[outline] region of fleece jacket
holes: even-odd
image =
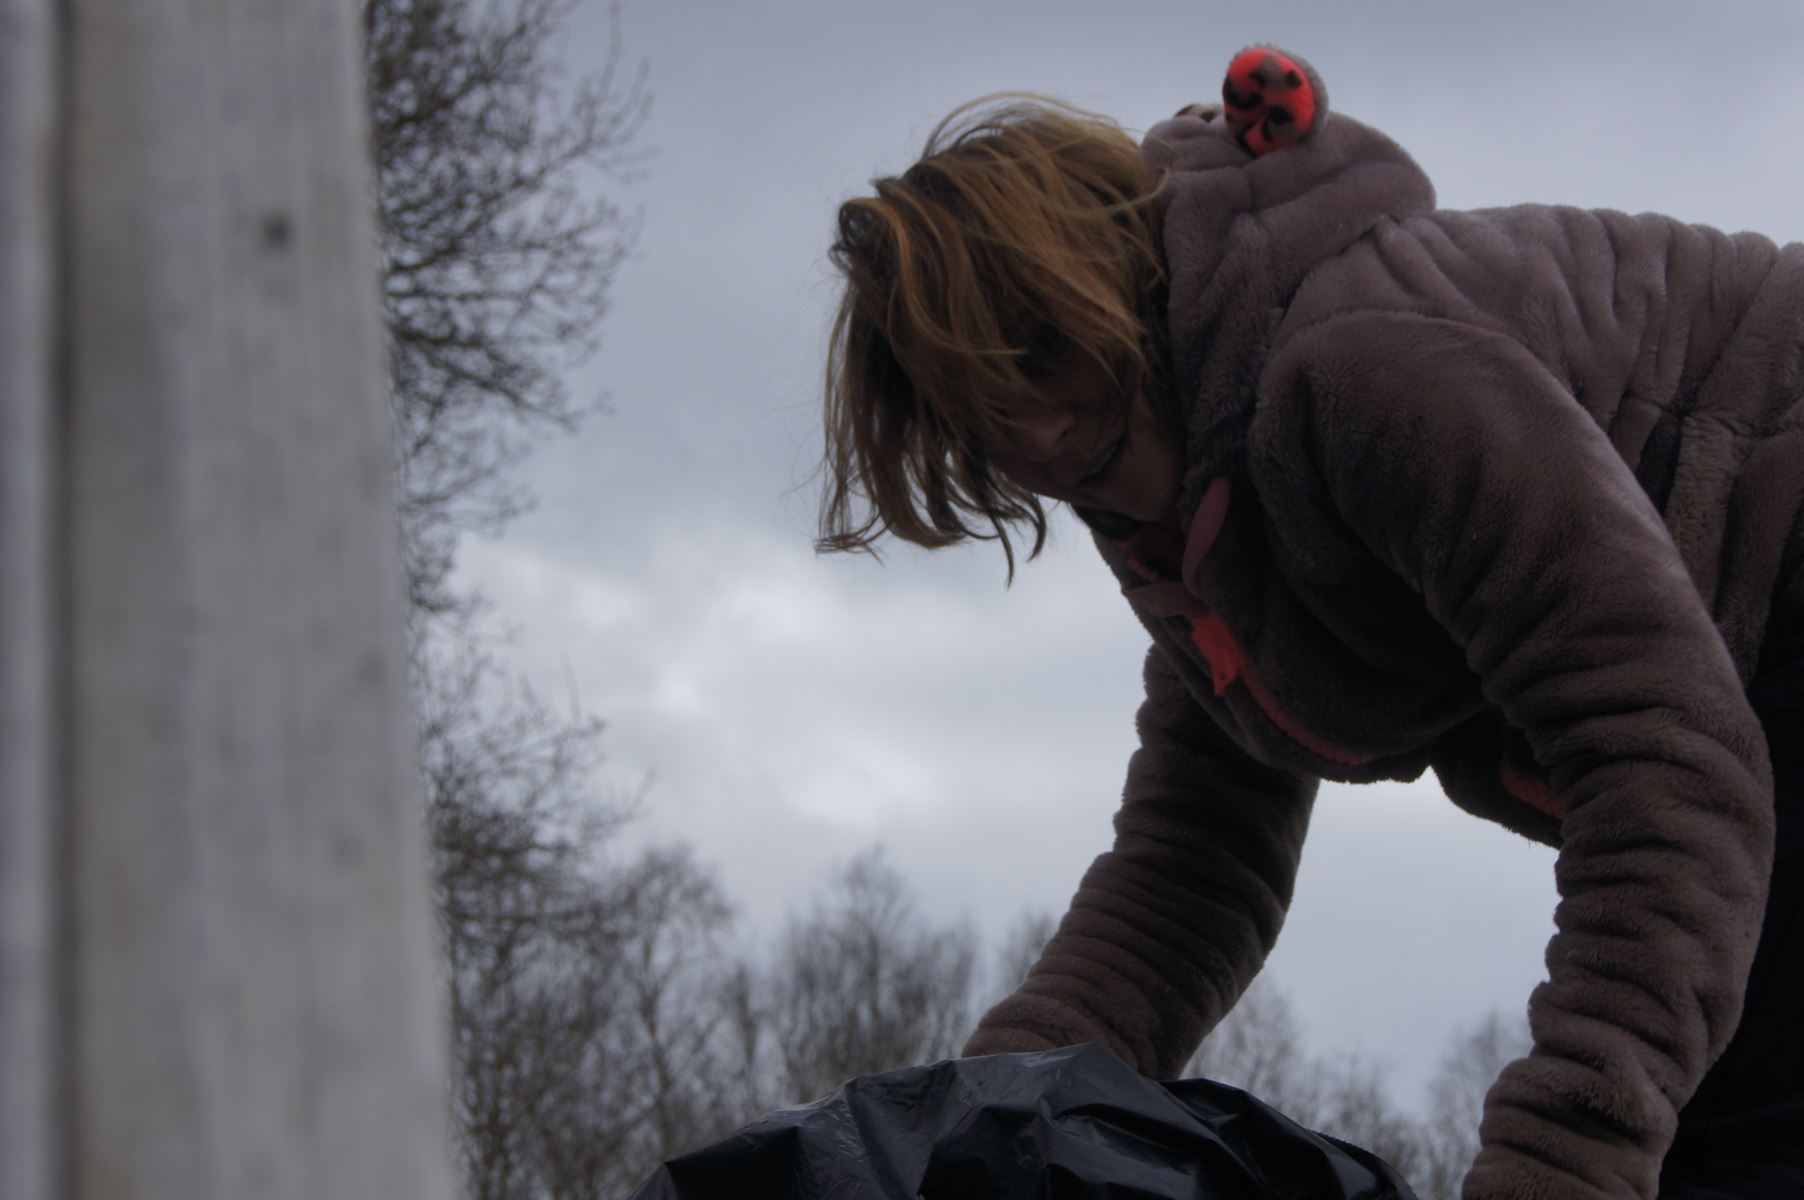
[[[1428,178],[1389,137],[1338,113],[1305,143],[1254,158],[1212,110],[1188,109],[1149,131],[1141,152],[1167,178],[1155,217],[1169,268],[1169,365],[1185,422],[1186,471],[1173,520],[1145,525],[1078,510],[1153,639],[1113,848],[1089,868],[1057,932],[1020,988],[983,1017],[967,1054],[1100,1042],[1150,1076],[1172,1076],[1260,970],[1286,914],[1318,780],[1413,780],[1431,768],[1455,804],[1557,850],[1555,930],[1528,1010],[1534,1048],[1490,1089],[1467,1198],[1653,1197],[1680,1110],[1735,1031],[1772,871],[1774,798],[1767,744],[1744,687],[1766,657],[1803,652],[1804,248],[1652,216],[1535,205],[1469,212],[1437,211]]]

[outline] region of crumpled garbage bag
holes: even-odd
[[[1051,1051],[954,1060],[856,1078],[816,1103],[773,1111],[726,1138],[668,1161],[634,1193],[632,1200],[1075,1200],[1416,1200],[1414,1192],[1392,1168],[1370,1152],[1305,1129],[1243,1091],[1207,1080],[1151,1082],[1101,1046],[1084,1045]]]

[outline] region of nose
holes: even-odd
[[[1076,425],[1077,418],[1074,413],[1067,411],[1037,414],[1022,424],[1019,452],[1023,458],[1040,465],[1050,464],[1060,454],[1066,434]]]

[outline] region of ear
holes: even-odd
[[[1315,70],[1304,60],[1269,46],[1255,46],[1238,53],[1230,64],[1222,85],[1225,119],[1241,147],[1256,157],[1300,143],[1318,130],[1328,115],[1327,92]]]

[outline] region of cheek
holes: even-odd
[[[1134,415],[1135,432],[1152,454],[1160,459],[1175,462],[1182,458],[1181,439],[1170,426],[1165,415],[1148,399],[1136,404]]]
[[[1045,498],[1056,500],[1071,500],[1071,495],[1060,486],[1045,466],[1021,459],[992,458],[992,463],[997,473],[1012,483]]]

